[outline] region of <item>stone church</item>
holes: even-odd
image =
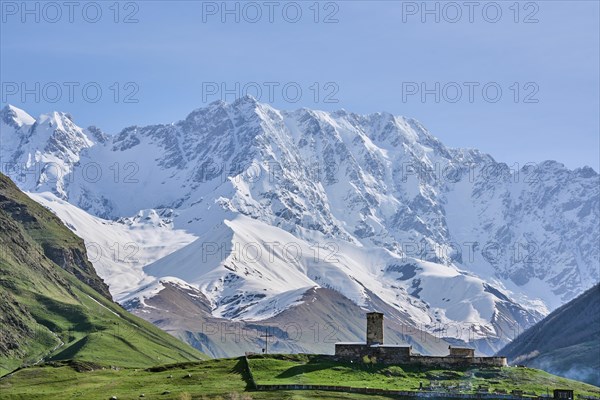
[[[482,366],[508,366],[506,357],[476,357],[474,349],[469,348],[449,346],[449,354],[444,356],[424,356],[412,353],[412,346],[394,345],[384,345],[384,313],[372,312],[367,314],[366,342],[341,342],[335,344],[335,355],[338,359],[357,362],[362,362],[365,356],[376,363],[391,364],[412,364],[431,365],[450,366],[454,365],[461,366],[477,365]]]

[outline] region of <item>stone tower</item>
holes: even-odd
[[[367,314],[367,322],[366,345],[383,344],[384,339],[383,326],[383,320],[384,314],[377,312],[371,312]]]

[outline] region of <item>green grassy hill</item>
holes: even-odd
[[[112,301],[106,286],[87,259],[83,241],[66,228],[57,217],[22,193],[7,177],[0,175],[0,376],[24,365],[31,365],[43,360],[82,360],[108,366],[112,365],[138,367],[144,367],[165,363],[202,359],[204,355],[145,321],[130,314]]]
[[[170,365],[145,369],[97,369],[85,363],[51,363],[23,369],[0,380],[0,391],[3,399],[36,399],[59,400],[74,398],[101,400],[115,396],[119,399],[138,399],[143,393],[145,398],[176,399],[229,399],[233,400],[264,399],[329,399],[378,400],[392,397],[314,390],[254,391],[251,378],[243,358],[219,359]],[[449,386],[458,382],[471,382],[474,387],[481,385],[508,390],[518,388],[541,395],[555,388],[572,388],[578,394],[600,396],[600,388],[559,377],[534,369],[510,367],[504,368],[468,369],[451,371],[437,368],[423,368],[334,362],[327,356],[286,355],[250,356],[249,365],[253,376],[258,384],[299,384],[336,385],[403,390],[416,390],[421,382],[428,386],[432,380]]]
[[[249,357],[250,368],[257,384],[272,385],[292,384],[315,385],[337,385],[413,391],[418,390],[421,382],[425,386],[429,386],[432,382],[440,388],[471,384],[472,390],[464,391],[471,394],[480,386],[487,386],[492,392],[498,389],[507,391],[522,390],[540,395],[557,388],[572,389],[578,394],[599,397],[600,388],[580,382],[560,377],[535,369],[516,367],[480,367],[447,369],[431,366],[367,364],[335,361],[330,356],[306,355],[276,355],[264,356],[258,355]]]
[[[90,400],[107,400],[114,395],[119,399],[139,399],[142,394],[147,399],[187,400],[191,399],[230,400],[284,400],[288,399],[298,400],[313,399],[336,400],[350,399],[355,400],[382,400],[386,397],[321,391],[291,391],[257,392],[249,391],[249,379],[241,359],[217,359],[194,363],[180,364],[145,370],[133,369],[83,371],[82,366],[61,364],[37,366],[21,370],[11,376],[0,379],[0,392],[3,400],[34,400],[38,399],[53,400],[61,400],[75,398]]]

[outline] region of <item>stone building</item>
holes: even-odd
[[[573,400],[574,398],[574,392],[573,390],[563,389],[555,389],[553,392],[553,396],[554,400]]]
[[[411,353],[411,346],[384,345],[384,325],[383,323],[384,313],[375,312],[367,313],[366,342],[344,342],[335,344],[335,355],[341,358],[354,361],[362,361],[365,356],[378,362],[387,363],[405,363],[410,361]]]
[[[449,346],[449,356],[452,357],[466,357],[471,358],[475,357],[474,350],[475,349]]]
[[[363,362],[366,356],[371,362],[387,364],[411,364],[451,366],[466,366],[473,365],[496,366],[507,366],[507,357],[476,357],[474,349],[461,347],[449,346],[449,354],[445,356],[424,356],[412,353],[412,346],[384,345],[384,314],[377,312],[369,312],[367,316],[366,342],[341,342],[335,344],[335,355],[338,359],[357,362]]]
[[[384,340],[383,323],[383,313],[375,312],[367,313],[366,345],[382,345]]]

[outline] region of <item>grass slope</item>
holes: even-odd
[[[391,366],[378,364],[350,363],[332,361],[331,357],[314,355],[271,355],[269,356],[253,356],[249,358],[250,367],[257,384],[303,384],[326,385],[338,384],[346,386],[376,388],[398,390],[418,390],[421,381],[426,387],[432,380],[450,386],[470,382],[475,390],[480,385],[488,386],[492,390],[503,389],[509,392],[514,389],[520,389],[540,395],[555,388],[574,389],[577,394],[596,396],[600,396],[600,388],[594,386],[560,377],[536,369],[512,367],[500,368],[460,368],[451,370],[434,367],[404,366]]]
[[[27,368],[0,379],[0,391],[3,399],[37,399],[60,400],[71,398],[98,400],[115,396],[119,399],[138,399],[142,393],[147,398],[174,399],[229,399],[234,400],[257,399],[330,399],[377,400],[391,397],[324,391],[285,391],[259,392],[251,390],[250,378],[241,358],[231,359],[218,359],[169,365],[144,369],[96,369],[88,363],[53,363]],[[448,382],[459,380],[506,388],[517,387],[540,394],[557,387],[575,389],[577,394],[600,395],[600,388],[554,376],[541,371],[525,368],[484,369],[453,371],[432,368],[420,370],[396,366],[370,365],[357,365],[335,362],[324,356],[288,355],[271,355],[250,357],[250,366],[255,380],[260,384],[283,384],[290,383],[317,384],[412,390],[422,381],[426,384],[432,379]]]
[[[52,214],[18,190],[14,184],[4,176],[0,176],[0,376],[24,365],[33,365],[42,359],[51,360],[73,359],[89,361],[104,365],[145,367],[164,363],[203,359],[204,355],[147,322],[130,314],[111,300],[104,284],[87,260],[84,244]]]
[[[76,371],[85,369],[85,365],[71,364],[42,365],[21,370],[10,376],[0,379],[0,392],[5,400],[22,399],[34,399],[61,400],[73,398],[95,400],[108,399],[112,396],[122,399],[138,399],[142,393],[146,398],[175,399],[225,399],[238,400],[261,399],[277,400],[332,399],[379,400],[385,397],[354,395],[321,391],[273,392],[246,392],[249,384],[241,359],[211,359],[200,363],[181,364],[145,370],[139,369],[129,369],[113,370],[109,369],[81,372]]]

